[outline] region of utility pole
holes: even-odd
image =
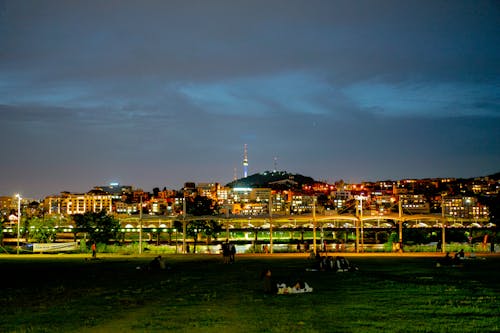
[[[401,196],[399,196],[398,204],[399,228],[399,239],[400,245],[402,248],[403,241],[402,224],[403,222],[402,217],[403,213],[402,206]]]
[[[316,242],[317,241],[316,238],[316,196],[313,196],[313,208],[312,212],[313,218],[313,245],[314,255],[318,254],[317,253]]]
[[[186,211],[187,207],[186,202],[186,195],[185,190],[184,188],[183,199],[183,222],[182,220],[183,228],[183,242],[182,253],[186,253],[186,235],[187,231],[186,218]]]
[[[226,219],[225,223],[226,229],[226,239],[229,239],[230,234],[229,229],[229,211],[231,206],[229,204],[227,205],[226,206]]]
[[[363,214],[363,196],[360,196],[360,226],[361,232],[360,230],[361,235],[360,240],[361,238],[361,244],[360,251],[363,252],[364,252],[364,233]]]
[[[445,230],[446,232],[445,223],[445,205],[444,198],[446,194],[443,193],[442,195],[441,202],[442,218],[441,216],[442,232],[442,253],[445,253],[446,251],[446,241]]]
[[[269,214],[270,232],[270,252],[272,255],[273,251],[273,230],[272,211],[272,190],[270,191],[269,202]]]
[[[21,198],[20,194],[17,194],[16,196],[18,200],[18,219],[17,238],[17,253],[19,256],[20,250],[20,234],[21,216]]]
[[[362,215],[360,208],[362,204],[362,201],[361,196],[356,196],[358,197],[354,198],[358,200],[358,204],[356,204],[356,216],[357,218],[355,223],[356,223],[355,229],[356,233],[355,240],[355,248],[357,253],[361,252],[360,251],[360,240],[359,242],[360,234],[360,230],[359,230],[361,222],[361,213]]]
[[[139,208],[140,212],[139,217],[139,254],[142,254],[142,222],[143,206],[143,202],[142,193],[140,199],[140,204]]]

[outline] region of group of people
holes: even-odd
[[[446,266],[461,266],[462,264],[462,260],[466,259],[465,258],[465,254],[463,249],[462,248],[459,252],[455,253],[456,254],[452,257],[449,252],[447,252],[444,258],[437,263],[438,268],[440,265]]]
[[[312,292],[313,288],[309,286],[306,282],[299,280],[294,284],[290,286],[288,286],[284,283],[278,284],[277,286],[277,290],[278,288],[277,294],[292,294],[301,293]]]
[[[233,263],[235,262],[236,247],[233,243],[229,243],[228,239],[227,241],[221,244],[222,250],[223,260],[224,264]]]
[[[163,259],[161,255],[159,255],[154,258],[148,263],[140,266],[137,266],[136,269],[139,270],[149,272],[157,272],[170,269],[165,258],[164,257]]]
[[[303,280],[298,280],[294,283],[288,286],[284,283],[276,283],[272,278],[272,273],[270,269],[265,269],[261,274],[261,278],[263,281],[264,293],[269,294],[291,294],[312,292],[313,288],[308,285],[307,282],[301,281]]]
[[[322,256],[317,252],[315,259],[315,269],[322,271],[328,271],[343,272],[354,271],[358,270],[358,267],[350,263],[348,259],[342,256],[332,257],[334,256]]]
[[[306,241],[304,244],[303,251],[305,252],[309,252],[310,250],[310,246],[308,242]],[[297,252],[302,252],[301,244],[299,241],[297,244]]]

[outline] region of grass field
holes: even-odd
[[[113,256],[100,255],[98,260],[88,260],[78,255],[10,255],[0,256],[1,291],[0,296],[0,332],[288,332],[500,332],[500,256],[487,256],[483,259],[466,260],[463,267],[435,267],[438,257],[430,255],[347,255],[361,270],[342,273],[305,271],[313,263],[303,255],[240,255],[234,264],[224,265],[221,257],[213,255],[167,255],[169,270],[157,272],[147,272],[136,268],[148,263],[153,257]],[[315,289],[312,293],[284,295],[264,295],[260,272],[266,268],[271,268],[275,281],[289,283],[301,278]]]

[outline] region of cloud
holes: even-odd
[[[210,83],[180,85],[179,91],[183,94],[194,104],[200,108],[214,114],[220,114],[245,115],[249,117],[269,115],[273,113],[288,112],[303,114],[326,114],[332,110],[326,105],[321,105],[321,101],[329,100],[333,94],[333,88],[322,78],[309,73],[297,72],[290,72],[264,76],[240,78]]]
[[[231,180],[234,167],[240,167],[243,143],[249,144],[250,169],[256,172],[273,168],[273,157],[278,155],[281,168],[320,178],[388,178],[398,175],[467,174],[497,168],[500,151],[492,138],[498,137],[500,28],[498,4],[488,1],[377,1],[312,1],[290,0],[237,2],[228,0],[200,1],[58,0],[0,2],[0,141],[17,143],[4,148],[4,154],[15,159],[17,165],[2,165],[0,173],[13,175],[1,185],[5,192],[26,180],[27,187],[43,178],[45,185],[78,183],[78,188],[92,187],[97,181],[115,178],[157,186],[189,180]],[[86,175],[75,181],[72,169]]]
[[[471,116],[500,117],[500,81],[475,83],[463,81],[457,82],[409,81],[398,83],[385,82],[381,80],[371,80],[357,83],[344,88],[343,92],[360,107],[364,109],[369,109],[381,115],[401,117],[416,116],[444,118],[451,117]]]

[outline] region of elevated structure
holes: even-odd
[[[245,144],[244,147],[244,151],[243,168],[243,176],[245,179],[248,175],[248,159],[247,148],[247,144]]]

